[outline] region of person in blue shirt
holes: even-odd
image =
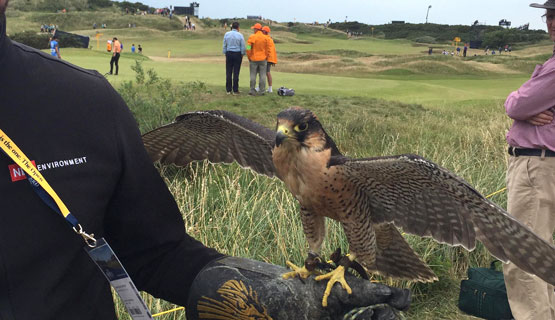
[[[223,40],[223,52],[226,56],[226,90],[227,94],[231,94],[233,89],[233,94],[239,94],[238,86],[239,82],[239,73],[243,57],[246,52],[245,41],[243,36],[239,31],[239,22],[233,22],[231,31],[226,33]]]
[[[135,46],[133,43],[131,47],[131,52],[134,53],[135,53]]]
[[[50,42],[49,44],[52,56],[61,59],[61,56],[59,50],[59,45],[58,40],[56,36],[55,36],[53,37],[52,37]]]

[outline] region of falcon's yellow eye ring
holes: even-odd
[[[302,132],[307,130],[308,128],[308,124],[306,123],[301,123],[303,124],[299,124],[294,127],[294,130],[297,132]]]

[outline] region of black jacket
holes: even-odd
[[[186,235],[181,215],[170,193],[146,154],[135,120],[122,99],[98,72],[85,70],[8,39],[5,34],[5,15],[0,16],[0,128],[34,161],[43,175],[87,232],[106,238],[119,257],[138,288],[158,297],[185,305],[191,283],[202,266],[222,255]],[[26,179],[20,180],[12,167],[13,161],[0,152],[0,320],[67,319],[116,319],[109,284],[83,249],[84,241],[73,232],[64,219],[46,206],[34,192]]]

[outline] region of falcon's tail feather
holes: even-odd
[[[416,254],[399,231],[393,224],[387,223],[388,224],[374,225],[376,237],[377,250],[375,267],[369,269],[374,269],[380,274],[394,278],[398,278],[422,282],[431,282],[438,279],[432,270]]]

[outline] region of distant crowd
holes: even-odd
[[[442,50],[441,54],[443,55],[460,56],[462,53],[462,56],[466,58],[469,47],[469,45],[465,43],[463,47],[457,46],[455,50],[450,51],[445,49]],[[490,49],[488,45],[484,50],[484,54],[486,55],[490,55],[502,54],[503,52],[506,54],[510,54],[512,51],[512,46],[507,44],[508,45],[503,46],[499,46],[496,52],[495,48],[490,51]],[[433,54],[433,48],[429,46],[428,54],[431,55]],[[478,54],[474,54],[475,57]]]
[[[113,52],[114,50],[114,44],[116,39],[117,41],[117,38],[113,38],[112,40],[107,40],[107,52]],[[131,53],[135,53],[137,52],[140,54],[142,54],[142,49],[141,44],[138,44],[138,47],[135,47],[135,44],[133,43],[130,48]],[[123,51],[123,44],[122,42],[118,40],[116,46],[119,46],[120,50],[119,51],[120,53],[122,49]]]
[[[51,24],[42,24],[40,27],[40,32],[45,32],[52,33],[57,29],[57,25]]]
[[[500,46],[499,46],[497,50],[497,54],[502,54],[503,52],[507,53],[511,53],[512,49],[513,48],[509,45],[505,45],[504,47]],[[490,53],[490,49],[489,46],[486,46],[485,51],[484,49],[485,55],[487,55]],[[495,55],[496,53],[496,51],[494,47],[491,51],[491,55]]]
[[[195,31],[196,29],[194,22],[193,24],[189,16],[185,16],[184,29],[186,30]]]
[[[102,23],[100,27],[104,29],[107,28],[107,24],[106,23]],[[97,29],[98,27],[97,23],[95,22],[92,27],[94,28],[92,29]]]

